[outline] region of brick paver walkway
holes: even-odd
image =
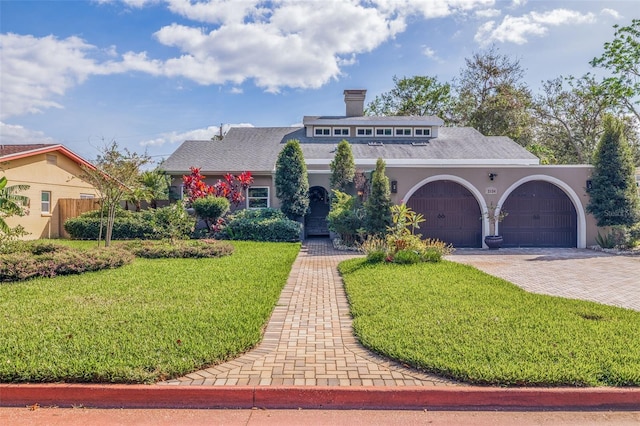
[[[640,311],[640,256],[631,256],[613,255],[586,249],[552,249],[501,249],[496,251],[459,249],[448,259],[471,265],[489,274],[503,278],[530,292],[591,301]]]
[[[184,377],[163,383],[169,385],[212,385],[216,386],[247,385],[362,386],[421,386],[452,385],[456,383],[434,376],[425,374],[372,354],[358,343],[352,332],[352,321],[345,292],[336,266],[339,262],[355,255],[338,251],[331,247],[329,240],[307,240],[293,266],[291,274],[268,324],[262,343],[255,349],[232,361],[190,374]]]

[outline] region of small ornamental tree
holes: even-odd
[[[371,185],[371,192],[365,204],[366,218],[366,227],[368,232],[373,235],[380,235],[385,234],[387,227],[392,224],[390,189],[389,180],[385,173],[385,162],[380,158],[378,158],[375,171],[373,173]]]
[[[295,220],[307,214],[309,209],[309,185],[306,165],[300,144],[298,140],[293,139],[288,141],[282,150],[279,154],[276,164],[276,174],[275,178],[276,194],[281,203],[281,211],[290,219]]]
[[[230,201],[226,198],[213,195],[209,195],[205,197],[195,199],[192,203],[194,209],[197,216],[203,219],[207,225],[207,229],[211,231],[218,222],[218,220],[228,212],[230,207]]]
[[[120,152],[117,142],[113,141],[104,147],[95,161],[95,167],[81,166],[84,172],[83,178],[94,186],[100,197],[101,207],[101,212],[106,211],[107,217],[105,240],[105,248],[110,245],[117,210],[120,206],[120,202],[126,199],[134,188],[138,185],[141,167],[150,162],[150,156],[131,152],[125,148]],[[102,227],[101,225],[98,239],[100,240]]]
[[[0,179],[0,244],[5,240],[25,235],[24,229],[19,225],[11,229],[4,219],[13,215],[22,216],[25,214],[29,201],[28,197],[18,194],[19,191],[23,191],[29,189],[29,185],[16,185],[8,186],[8,179],[4,175]]]
[[[588,191],[590,198],[587,211],[595,216],[598,226],[631,226],[640,220],[640,201],[635,180],[635,167],[631,150],[624,135],[623,122],[609,115],[604,118],[604,131],[594,157],[594,168],[592,176],[592,186]]]
[[[183,182],[189,205],[196,199],[206,197],[210,195],[227,198],[232,205],[237,206],[245,199],[243,193],[253,182],[253,178],[250,172],[243,172],[236,176],[230,173],[224,174],[224,180],[219,180],[213,185],[209,185],[204,182],[205,177],[200,173],[200,169],[195,167],[190,167],[191,175],[183,175]]]
[[[330,164],[331,175],[330,180],[330,186],[332,190],[337,190],[343,192],[348,192],[350,186],[353,182],[355,174],[355,164],[350,144],[345,140],[343,140],[338,144],[334,158]]]

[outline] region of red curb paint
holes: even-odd
[[[117,408],[250,408],[254,406],[254,389],[250,387],[212,387],[137,385],[92,385],[70,384],[28,384],[22,385],[0,384],[0,406],[25,406],[37,403],[42,406],[54,405],[60,407],[81,405],[86,407]]]
[[[255,406],[262,408],[299,408],[388,409],[516,409],[520,408],[557,409],[585,408],[596,409],[640,409],[640,388],[485,388],[475,387],[436,389],[417,387],[390,388],[372,387],[327,388],[315,387],[282,388],[274,387],[257,387],[255,397]]]
[[[71,384],[0,384],[0,406],[54,405],[59,407],[78,406],[106,408],[258,408],[279,409],[305,408],[310,409],[409,409],[472,410],[559,409],[601,409],[640,410],[640,388],[500,388],[466,387],[443,388],[405,387],[235,387],[209,387],[153,385],[93,385]]]

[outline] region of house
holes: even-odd
[[[186,141],[165,161],[164,168],[173,178],[173,186],[180,188],[182,174],[188,174],[191,166],[199,167],[211,184],[227,172],[252,171],[256,182],[247,190],[246,207],[262,206],[279,207],[274,188],[276,159],[283,145],[292,138],[300,141],[309,173],[311,212],[306,218],[307,235],[327,233],[325,221],[328,210],[330,166],[337,144],[343,139],[350,142],[357,168],[367,172],[374,170],[377,157],[385,160],[394,204],[403,202],[426,218],[419,231],[426,237],[438,238],[460,247],[483,247],[483,238],[491,232],[488,218],[481,219],[489,206],[497,205],[509,213],[497,230],[504,238],[504,246],[521,247],[583,247],[594,244],[597,233],[596,220],[585,212],[588,196],[585,189],[591,173],[590,165],[540,165],[538,158],[508,138],[485,136],[470,127],[445,127],[438,117],[420,116],[376,117],[363,115],[366,90],[344,90],[346,114],[338,116],[305,116],[301,127],[232,128],[222,140]]]
[[[23,238],[27,239],[50,238],[60,237],[63,233],[61,214],[62,204],[60,199],[92,199],[97,197],[97,193],[93,186],[82,179],[83,171],[81,166],[95,168],[90,163],[60,144],[32,144],[28,145],[0,145],[0,175],[6,176],[9,185],[28,185],[29,189],[19,193],[28,197],[30,201],[25,216],[4,219],[11,228],[21,224],[29,234]],[[63,220],[66,214],[62,214]]]

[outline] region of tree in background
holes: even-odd
[[[482,53],[474,53],[472,57],[465,59],[466,67],[461,70],[459,78],[454,86],[457,92],[454,109],[454,121],[456,125],[473,127],[484,135],[491,136],[507,136],[523,146],[529,145],[531,135],[531,117],[529,111],[531,96],[529,89],[522,81],[524,73],[519,61],[499,53],[495,46]]]
[[[602,134],[602,121],[605,114],[612,111],[614,101],[607,90],[591,75],[588,74],[580,78],[569,77],[565,78],[561,77],[543,82],[542,93],[535,98],[533,109],[537,122],[536,141],[554,153],[554,157],[561,163],[566,164],[576,163],[581,164],[591,163],[595,149]]]
[[[393,80],[394,86],[390,91],[377,96],[367,107],[365,113],[369,115],[380,116],[427,116],[431,115],[439,117],[446,121],[450,117],[452,103],[450,83],[439,83],[436,77],[422,76],[406,77],[399,79],[394,75]]]
[[[387,228],[392,223],[391,208],[392,204],[391,200],[389,180],[385,173],[386,163],[380,158],[378,158],[375,169],[373,173],[371,187],[371,192],[365,204],[366,220],[366,228],[369,234],[376,235],[381,235],[385,233]]]
[[[331,175],[330,178],[330,186],[332,190],[337,190],[343,192],[349,192],[351,186],[353,182],[355,174],[355,165],[353,155],[350,144],[346,140],[342,140],[337,146],[334,158],[330,164]]]
[[[594,160],[594,169],[592,177],[592,187],[588,191],[590,199],[586,210],[595,216],[598,226],[621,226],[630,227],[640,220],[640,201],[635,180],[635,167],[630,149],[624,136],[624,127],[622,122],[608,114],[604,119],[604,131],[596,152]]]
[[[127,148],[120,152],[117,142],[113,141],[104,147],[94,163],[96,168],[91,168],[83,165],[84,179],[94,186],[100,197],[101,212],[107,214],[107,219],[105,235],[105,248],[110,245],[116,212],[121,203],[139,183],[140,168],[151,161],[149,156],[130,152]],[[100,242],[102,229],[102,221],[98,239]]]
[[[607,69],[613,73],[612,77],[605,79],[604,84],[611,93],[618,98],[621,105],[634,115],[636,120],[640,123],[640,19],[633,19],[631,25],[621,27],[614,24],[615,31],[613,40],[604,44],[604,53],[599,57],[595,58],[589,63],[593,66]]]
[[[29,185],[16,185],[8,186],[8,179],[4,175],[0,179],[0,244],[5,240],[20,236],[26,235],[23,228],[19,225],[11,229],[4,219],[15,215],[20,216],[24,215],[29,202],[29,198],[18,194],[19,191],[24,191],[29,189]]]
[[[309,209],[309,187],[307,170],[302,150],[298,140],[293,139],[288,141],[279,154],[276,163],[276,175],[275,179],[276,195],[279,199],[281,203],[281,209],[288,218],[295,220],[307,214]]]

